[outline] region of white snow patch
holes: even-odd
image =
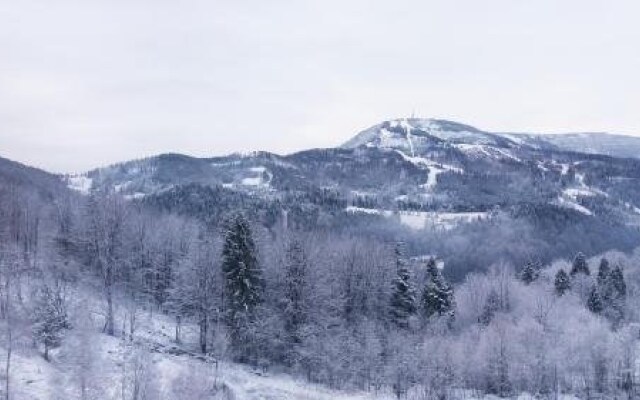
[[[429,189],[433,189],[437,183],[437,176],[442,173],[447,172],[452,172],[463,173],[462,169],[457,167],[441,163],[422,157],[409,156],[402,151],[396,150],[406,161],[410,162],[420,168],[428,167],[428,172],[427,181],[420,186]]]
[[[262,166],[258,166],[249,168],[249,172],[255,176],[244,177],[241,181],[241,185],[246,186],[258,187],[265,188],[269,188],[273,176],[266,167]]]
[[[449,230],[462,223],[468,223],[483,220],[489,218],[489,213],[485,212],[464,212],[456,213],[438,212],[416,211],[397,211],[365,208],[352,206],[344,208],[347,213],[358,213],[372,215],[381,215],[390,218],[396,217],[400,223],[412,229],[417,230],[428,228]]]
[[[569,200],[563,197],[559,197],[558,200],[559,205],[569,208],[573,209],[586,215],[592,216],[593,212],[585,207],[579,204],[574,201]]]
[[[576,174],[575,178],[578,185],[578,187],[567,188],[563,192],[563,196],[575,202],[579,196],[588,197],[600,195],[601,196],[608,197],[609,195],[605,192],[597,188],[591,187],[585,184],[585,174]]]
[[[84,175],[72,175],[67,177],[67,186],[71,189],[83,194],[89,194],[93,185],[93,180],[89,177],[83,174]]]
[[[263,181],[262,177],[251,177],[249,178],[244,178],[241,180],[241,184],[245,186],[259,186],[263,185]]]
[[[455,144],[455,147],[469,155],[472,155],[478,157],[484,157],[501,160],[508,159],[512,160],[516,162],[521,162],[523,161],[506,150],[498,147],[485,145],[486,144],[473,144],[461,143],[459,144]]]
[[[135,193],[124,195],[124,198],[128,200],[139,199],[140,199],[146,196],[146,194],[141,192],[135,192]]]
[[[365,208],[353,206],[348,206],[345,210],[346,212],[351,213],[361,213],[374,215],[378,215],[382,214],[381,210]]]

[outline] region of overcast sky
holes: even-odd
[[[285,153],[312,147],[328,147],[342,143],[362,129],[386,119],[411,115],[451,119],[489,130],[510,131],[604,131],[640,135],[640,1],[551,0],[383,1],[335,0],[178,1],[172,0],[0,0],[0,156],[59,172],[80,171],[105,164],[170,151],[203,156],[258,149]]]

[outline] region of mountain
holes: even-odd
[[[51,174],[42,170],[0,157],[0,189],[5,189],[8,191],[15,191],[36,193],[43,198],[49,200],[58,194],[66,190],[65,184],[58,175]]]
[[[227,213],[241,208],[272,228],[283,221],[303,229],[330,229],[409,242],[415,253],[436,254],[445,258],[449,269],[459,276],[481,265],[487,266],[498,257],[517,263],[534,252],[545,260],[580,250],[591,255],[614,248],[628,250],[640,243],[640,160],[598,153],[617,148],[611,143],[636,142],[633,138],[584,134],[594,140],[580,142],[575,135],[544,136],[531,134],[491,133],[466,125],[443,120],[410,118],[382,122],[360,133],[340,147],[308,150],[286,155],[261,152],[206,158],[169,154],[109,166],[65,178],[70,187],[82,192],[109,190],[164,211],[190,215],[217,226]],[[449,245],[454,241],[465,241],[470,249],[463,253]],[[519,251],[515,251],[513,237],[519,237]]]
[[[617,135],[606,133],[567,133],[565,134],[512,134],[512,138],[523,140],[533,145],[552,145],[560,149],[584,153],[610,155],[616,157],[640,158],[640,137],[621,135]]]
[[[617,135],[606,133],[570,133],[550,134],[486,132],[471,126],[445,120],[431,119],[408,118],[386,121],[363,131],[347,142],[341,147],[352,148],[364,145],[371,146],[393,147],[394,140],[400,139],[400,142],[406,142],[405,132],[409,132],[411,138],[420,142],[428,138],[432,141],[442,140],[452,143],[460,144],[505,145],[523,145],[540,148],[570,151],[583,153],[609,155],[613,157],[640,158],[640,137],[635,136]]]

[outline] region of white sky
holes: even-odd
[[[285,153],[312,147],[330,147],[342,143],[362,129],[386,119],[411,115],[450,119],[493,131],[603,131],[640,135],[640,1],[552,0],[365,1],[361,0],[183,0],[0,0],[0,156],[59,172],[79,171],[114,162],[170,151],[202,156],[257,149]]]

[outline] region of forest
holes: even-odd
[[[374,396],[415,399],[481,398],[486,394],[506,398],[524,393],[551,399],[568,393],[585,398],[635,398],[638,394],[637,348],[640,331],[639,252],[611,252],[590,258],[575,253],[543,265],[532,248],[524,265],[511,265],[499,260],[454,282],[437,256],[413,256],[405,243],[343,231],[300,229],[281,219],[267,226],[243,210],[223,214],[216,223],[160,210],[110,192],[97,192],[85,197],[67,191],[41,193],[28,186],[7,184],[0,187],[0,311],[3,397],[9,399],[20,372],[12,372],[12,354],[35,348],[45,362],[71,367],[73,398],[161,399],[176,396],[154,388],[153,370],[138,357],[122,357],[122,378],[116,395],[108,397],[99,361],[92,356],[102,337],[114,337],[133,354],[158,348],[157,340],[140,326],[144,317],[157,315],[170,322],[172,350],[209,360],[239,363],[262,373],[286,373],[299,379],[339,390],[359,390]],[[193,374],[192,386],[206,385],[206,374]]]

